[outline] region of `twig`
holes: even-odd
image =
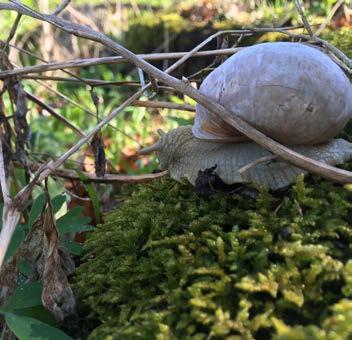
[[[98,177],[95,175],[88,172],[83,172],[81,171],[88,182],[101,183],[109,184],[118,183],[129,183],[133,184],[144,183],[160,178],[166,175],[169,171],[163,171],[158,173],[152,174],[133,175],[113,174],[107,174],[103,177]],[[51,176],[56,177],[81,181],[81,179],[75,170],[67,169],[56,169],[52,171]],[[44,165],[39,163],[29,161],[28,164],[29,169],[34,172]],[[23,168],[21,164],[17,162],[14,162],[14,165],[19,168]]]
[[[321,33],[330,22],[332,19],[337,10],[344,4],[345,0],[338,0],[333,7],[331,11],[331,12],[328,17],[320,26],[316,31],[315,34],[317,36],[321,34]]]
[[[255,160],[252,162],[242,167],[237,171],[242,175],[249,170],[254,167],[260,164],[276,159],[278,157],[275,155],[267,155],[269,156],[264,156]]]
[[[55,62],[38,65],[24,67],[8,71],[4,71],[0,72],[0,80],[14,75],[20,75],[45,72],[47,71],[60,70],[68,68],[73,68],[109,64],[116,64],[129,62],[126,58],[119,56],[113,57],[106,57],[94,58],[78,59],[62,62]],[[174,52],[172,53],[142,54],[138,55],[141,58],[148,61],[157,61],[167,59],[180,59],[190,52]],[[192,54],[192,57],[201,57],[217,55],[230,55],[236,53],[243,48],[230,48],[226,49],[205,51],[196,52]]]
[[[7,249],[20,217],[20,213],[16,206],[14,205],[10,195],[5,172],[4,161],[3,155],[2,142],[0,142],[0,179],[2,194],[4,202],[3,212],[2,217],[2,227],[0,241],[0,268],[6,254]]]
[[[56,16],[58,15],[70,4],[71,0],[64,0],[55,10],[52,14]]]
[[[297,34],[285,31],[280,31],[280,33],[284,34],[292,38],[305,40],[310,41],[317,43],[333,54],[349,67],[351,70],[352,66],[352,60],[346,56],[343,52],[330,43],[314,35],[312,36],[313,37],[302,34]]]
[[[62,93],[42,82],[41,81],[35,80],[37,83],[44,87],[51,92],[52,92],[59,96],[68,102],[77,107],[83,110],[83,111],[91,116],[97,118],[96,113],[93,112],[84,106],[73,100]],[[138,145],[141,146],[141,144],[134,138],[122,130],[115,126],[111,124],[108,124],[109,127],[117,131],[134,142]],[[101,121],[101,117],[98,117],[98,120]],[[60,114],[56,114],[57,117]]]
[[[53,116],[60,121],[70,128],[73,131],[80,137],[82,137],[86,135],[78,128],[69,121],[59,113],[55,111],[52,107],[42,101],[37,97],[25,91],[26,95],[27,98],[35,103],[47,111]]]
[[[88,197],[82,197],[77,195],[69,190],[65,188],[64,189],[64,190],[67,194],[76,199],[82,201],[90,201],[92,200]]]
[[[2,52],[2,54],[3,56],[5,51],[9,45],[15,34],[19,24],[22,17],[22,14],[18,13],[20,14],[17,14],[15,21],[12,27],[8,37],[5,43]]]
[[[314,32],[313,32],[311,27],[304,13],[303,6],[302,8],[301,0],[295,0],[295,6],[300,15],[300,16],[305,27],[311,37],[315,36],[314,35]]]
[[[140,87],[140,83],[139,82],[131,81],[106,81],[98,79],[85,78],[77,79],[69,77],[51,76],[42,75],[38,74],[35,74],[31,75],[22,75],[20,79],[41,80],[51,81],[64,82],[87,83],[95,87],[100,86],[121,86]]]
[[[195,107],[191,105],[185,104],[177,104],[169,102],[163,101],[151,101],[145,100],[141,101],[137,100],[132,105],[137,107],[162,108],[178,110],[186,111],[195,112]]]
[[[8,185],[6,177],[5,166],[4,161],[2,143],[2,139],[0,142],[0,180],[2,193],[3,199],[5,204],[10,204],[11,202],[11,197],[10,197]]]

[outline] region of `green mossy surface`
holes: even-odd
[[[302,176],[285,195],[275,196],[263,190],[256,200],[234,194],[224,196],[216,195],[209,201],[198,202],[190,185],[175,182],[168,178],[137,187],[120,208],[108,214],[103,225],[90,235],[85,245],[86,254],[83,263],[77,271],[75,290],[83,304],[89,307],[91,318],[102,322],[90,335],[90,339],[330,339],[345,339],[352,336],[352,188],[339,186],[327,181],[312,179],[305,185]]]

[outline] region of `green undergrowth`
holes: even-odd
[[[300,176],[295,186],[282,195],[274,195],[262,190],[257,200],[235,194],[214,196],[208,201],[197,201],[192,186],[175,182],[168,178],[137,187],[128,195],[122,207],[108,214],[103,224],[89,236],[85,246],[85,256],[76,276],[74,287],[82,306],[90,311],[86,323],[101,323],[90,335],[90,339],[308,339],[347,339],[352,337],[352,188],[339,186],[327,181],[312,179],[306,185]]]

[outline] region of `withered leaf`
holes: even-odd
[[[95,172],[97,177],[102,177],[105,175],[106,169],[106,160],[104,146],[101,133],[99,132],[94,135],[91,144],[93,151],[95,162]]]
[[[65,319],[76,315],[76,302],[71,288],[69,284],[65,270],[66,269],[72,266],[72,263],[68,264],[68,255],[61,256],[62,252],[59,241],[55,218],[50,201],[49,200],[44,218],[43,228],[44,230],[44,238],[43,257],[44,261],[43,282],[43,287],[42,300],[45,307],[50,310],[58,321],[63,322]]]

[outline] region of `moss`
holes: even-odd
[[[211,337],[215,339],[270,339],[342,339],[352,335],[352,224],[352,191],[332,183],[313,179],[311,184],[305,184],[300,177],[295,185],[286,195],[276,196],[264,191],[254,200],[237,195],[215,196],[209,201],[198,202],[191,186],[166,179],[137,187],[120,209],[107,214],[104,224],[87,239],[84,262],[77,271],[75,290],[83,304],[89,307],[91,318],[100,320],[101,324],[90,335],[90,339],[207,339]]]
[[[346,27],[336,31],[327,31],[323,36],[324,39],[329,41],[330,42],[342,51],[350,58],[352,58],[352,31],[351,29]]]

